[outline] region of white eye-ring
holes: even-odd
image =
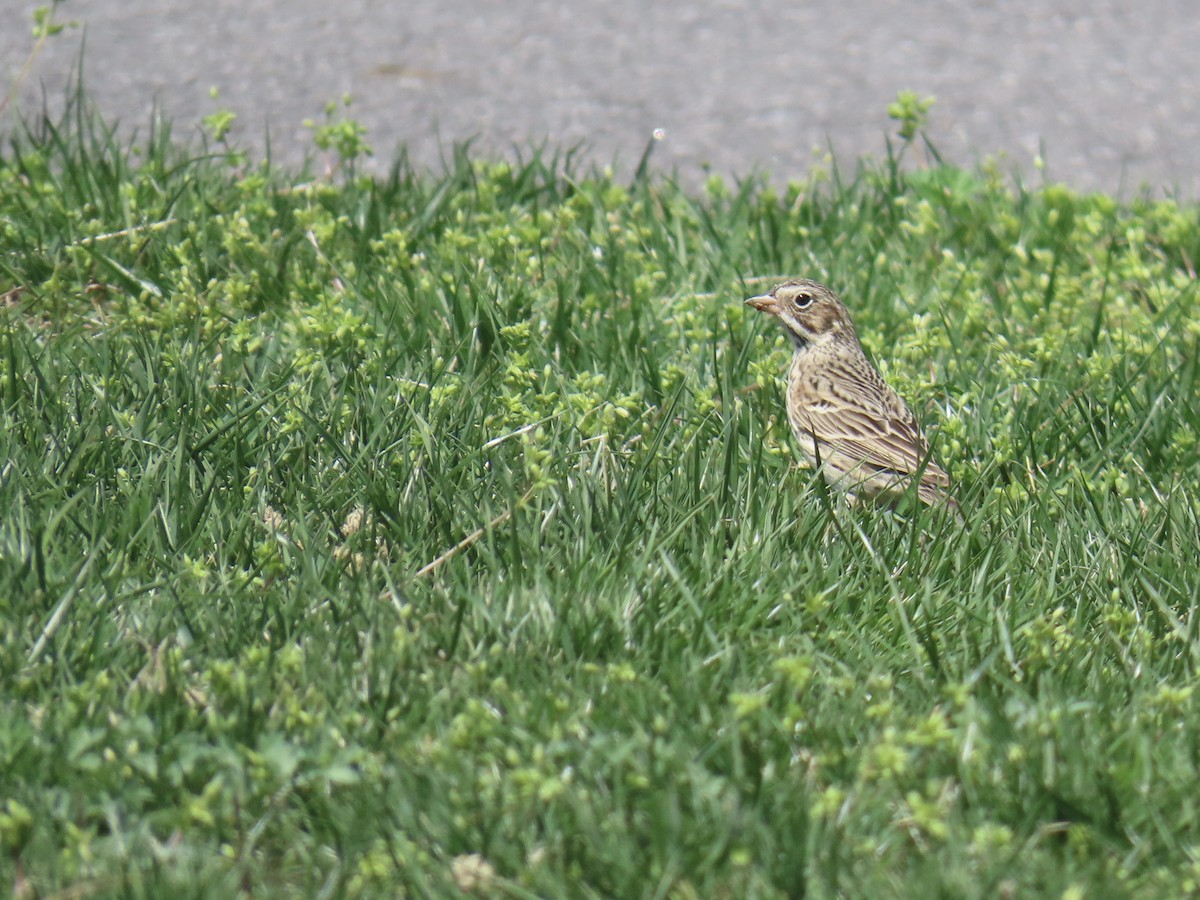
[[[812,303],[813,297],[809,292],[800,292],[793,299],[793,304],[799,309],[805,309]]]

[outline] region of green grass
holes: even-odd
[[[80,112],[0,151],[0,886],[32,896],[446,896],[460,890],[510,897],[1161,896],[1200,891],[1200,810],[1198,404],[1200,209],[1013,185],[995,171],[869,163],[772,189],[762,177],[690,192],[659,176],[624,184],[543,151],[509,164],[455,156],[440,175],[397,164],[389,177],[316,180],[225,152],[179,150],[162,127],[130,149]],[[779,331],[740,302],[777,278],[816,276],[842,291],[869,352],[924,421],[973,527],[966,532],[940,511],[881,512],[828,498],[796,464],[780,393],[788,350]]]

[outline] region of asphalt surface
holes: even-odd
[[[234,141],[261,150],[269,133],[273,158],[294,164],[315,151],[304,119],[321,119],[326,102],[352,96],[349,114],[365,125],[381,169],[402,145],[418,163],[435,167],[454,142],[473,138],[478,153],[512,155],[540,142],[559,149],[583,144],[586,159],[629,170],[657,128],[666,134],[656,145],[652,163],[691,181],[765,168],[781,179],[806,173],[816,148],[832,146],[842,160],[882,153],[891,124],[885,108],[902,88],[937,97],[929,132],[944,157],[966,165],[993,155],[1034,183],[1043,177],[1127,196],[1143,187],[1188,198],[1200,196],[1200,10],[1192,0],[1008,0],[870,0],[645,2],[641,0],[342,0],[214,0],[202,4],[177,0],[71,0],[59,14],[82,25],[52,39],[23,84],[16,104],[24,115],[37,114],[44,96],[55,106],[71,81],[83,37],[85,86],[105,117],[144,132],[156,107],[171,119],[180,139],[194,133],[203,115],[225,107],[238,114]],[[31,10],[48,0],[0,0],[0,77],[7,88],[29,54]],[[1044,177],[1032,164],[1040,153],[1046,161]]]

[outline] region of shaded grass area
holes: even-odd
[[[1197,533],[1197,208],[1011,186],[998,172],[864,162],[853,174],[819,170],[779,191],[757,177],[691,194],[658,176],[623,184],[544,152],[511,164],[456,156],[442,173],[415,172],[401,160],[388,179],[314,179],[224,152],[187,154],[159,129],[132,151],[82,113],[9,145],[0,167],[0,882],[45,896],[380,895],[760,897],[1146,894],[1197,888]],[[780,389],[789,349],[740,299],[795,274],[822,278],[843,292],[868,351],[928,427],[972,528],[929,509],[896,514],[842,505],[795,465]]]

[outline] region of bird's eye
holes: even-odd
[[[812,302],[813,298],[811,294],[803,292],[796,295],[793,299],[793,304],[799,309],[806,309]]]

